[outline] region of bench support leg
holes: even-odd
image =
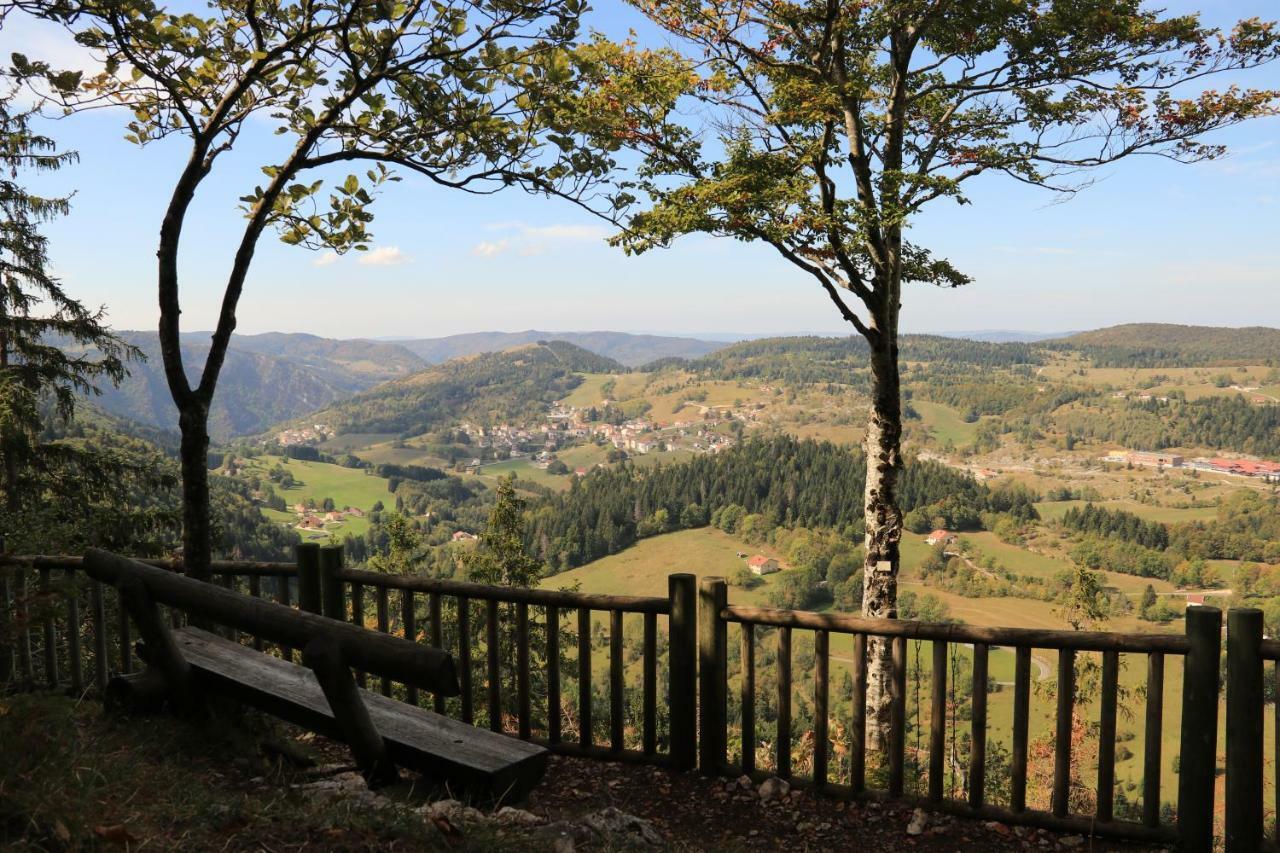
[[[357,764],[371,787],[392,783],[398,780],[398,773],[393,762],[388,757],[385,742],[375,726],[361,697],[350,668],[346,664],[337,642],[331,638],[319,636],[310,641],[303,652],[303,663],[314,672],[336,721],[352,751]]]
[[[144,582],[136,576],[124,575],[117,584],[121,602],[137,626],[142,640],[147,650],[147,662],[158,670],[166,688],[171,706],[180,714],[193,715],[200,706],[189,666]]]

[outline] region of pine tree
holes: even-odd
[[[54,140],[32,130],[36,109],[16,110],[12,94],[0,100],[0,382],[0,453],[3,457],[3,511],[10,521],[48,487],[52,478],[64,482],[67,469],[103,478],[111,474],[71,445],[41,438],[47,414],[68,422],[73,415],[78,395],[98,393],[98,381],[120,382],[126,374],[125,362],[138,352],[106,329],[104,309],[91,310],[69,296],[47,269],[47,238],[38,230],[42,224],[69,212],[69,198],[37,196],[17,181],[23,174],[55,171],[78,160],[74,152],[59,150]]]

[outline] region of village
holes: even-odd
[[[665,426],[643,417],[634,417],[617,424],[601,420],[597,407],[582,408],[555,401],[545,415],[545,424],[531,427],[502,424],[491,427],[469,422],[459,425],[473,447],[488,449],[492,458],[501,461],[529,457],[535,467],[547,470],[556,462],[556,452],[586,441],[594,441],[626,454],[645,455],[650,453],[682,450],[695,453],[717,453],[732,447],[737,443],[736,437],[716,429],[736,418],[732,411],[718,417],[710,408],[700,421],[679,420]],[[485,461],[476,455],[467,468],[477,473]],[[583,477],[590,469],[578,467],[571,472]],[[612,401],[604,400],[601,407],[607,409]],[[752,420],[748,412],[738,420]]]

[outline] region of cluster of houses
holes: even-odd
[[[1161,469],[1170,468],[1181,468],[1261,479],[1265,482],[1280,482],[1280,463],[1264,460],[1220,457],[1187,459],[1178,453],[1153,451],[1115,451],[1103,457],[1104,461]]]
[[[357,507],[346,507],[340,510],[321,511],[300,502],[294,505],[293,509],[299,520],[296,526],[300,529],[307,530],[323,530],[329,524],[340,523],[349,518],[361,518],[365,517],[365,512]]]
[[[315,424],[305,427],[285,429],[276,434],[276,442],[283,447],[298,445],[316,445],[328,439],[334,433],[326,424]]]
[[[467,422],[460,425],[459,430],[467,435],[472,446],[491,449],[507,458],[531,457],[535,466],[546,467],[553,459],[556,451],[586,440],[596,440],[636,455],[680,449],[696,452],[717,453],[736,445],[735,437],[715,432],[719,420],[678,421],[668,426],[660,426],[651,420],[637,417],[620,424],[615,424],[587,419],[587,410],[557,401],[550,406],[544,426],[522,427],[506,424],[488,426]],[[471,459],[470,468],[477,469],[483,464],[481,457]],[[580,469],[574,473],[584,475],[587,469]],[[611,401],[606,400],[601,404],[607,406]]]

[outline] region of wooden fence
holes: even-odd
[[[214,562],[215,579],[224,586],[446,649],[455,655],[462,694],[447,710],[469,723],[482,723],[568,754],[755,775],[757,627],[776,633],[777,718],[773,773],[789,779],[792,775],[792,633],[813,632],[813,772],[791,782],[815,787],[827,796],[908,798],[905,789],[907,642],[931,643],[927,795],[915,799],[938,810],[1080,834],[1176,843],[1186,850],[1209,850],[1213,844],[1222,614],[1212,606],[1188,609],[1184,635],[1054,631],[863,619],[854,615],[730,606],[724,579],[671,574],[667,597],[591,595],[580,592],[499,587],[409,575],[391,575],[343,568],[341,549],[301,545],[296,563]],[[85,690],[104,687],[110,673],[134,671],[131,628],[111,589],[83,576],[79,557],[0,556],[0,682]],[[1280,693],[1280,640],[1263,639],[1260,611],[1234,608],[1229,614],[1227,639],[1224,845],[1229,850],[1259,850],[1266,845],[1263,773],[1264,662],[1269,660]],[[1117,726],[1117,682],[1124,654],[1146,659],[1142,820],[1121,819],[1113,813]],[[1079,653],[1101,653],[1095,810],[1089,814],[1072,813],[1069,799],[1076,662]],[[1027,797],[1032,650],[1057,654],[1051,807],[1028,808]],[[988,657],[993,646],[1011,649],[1015,658],[1008,806],[986,802]],[[944,784],[948,654],[956,645],[972,646],[973,683],[967,797],[948,798]],[[891,729],[883,791],[868,785],[865,707],[868,647],[879,637],[892,647]],[[1183,670],[1176,821],[1161,822],[1161,777],[1166,658],[1181,656]],[[834,784],[827,729],[831,703],[831,636],[849,637],[852,650],[848,760],[840,773],[850,784]],[[624,615],[641,619],[639,748],[627,748],[624,735]],[[592,615],[607,618],[608,742],[596,743],[592,696]],[[576,628],[579,720],[577,737],[563,737],[560,639]],[[729,762],[729,624],[740,642],[740,760]],[[530,663],[538,614],[544,631],[536,649],[545,660],[545,735],[535,733]],[[664,733],[659,725],[659,619],[665,619],[669,723]],[[382,678],[374,689],[417,704],[417,690]],[[503,695],[503,665],[514,666],[515,699]],[[1280,815],[1280,742],[1275,755],[1276,813]],[[473,638],[483,624],[482,661],[473,660]],[[504,625],[514,645],[513,662],[502,655]],[[366,595],[373,595],[373,626],[366,625]],[[276,647],[273,651],[292,660],[296,650]],[[239,638],[263,650],[262,637]],[[180,572],[172,561],[145,561]],[[488,712],[478,720],[475,695]],[[1280,733],[1280,704],[1273,709]]]

